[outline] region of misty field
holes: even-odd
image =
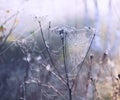
[[[67,0],[26,0],[14,0],[8,3],[8,0],[0,0],[0,66],[0,100],[120,100],[120,66],[119,68],[120,61],[120,40],[119,10],[119,6],[120,2],[117,0]]]

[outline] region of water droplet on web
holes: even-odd
[[[51,67],[49,63],[46,67],[46,70],[49,71],[51,70]]]

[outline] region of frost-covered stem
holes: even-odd
[[[24,78],[24,100],[27,100],[27,87],[26,80],[27,82],[28,73],[29,69],[27,67],[26,72],[26,74]]]
[[[51,63],[56,71],[57,71],[59,77],[64,81],[64,80],[60,74],[60,73],[56,67],[50,53],[47,46],[45,42],[45,38],[44,37],[42,28],[41,23],[42,22],[38,21],[40,29],[41,34],[43,41],[45,47],[47,52],[50,59]]]
[[[30,68],[30,64],[28,60],[27,59],[27,52],[23,51],[22,48],[20,46],[20,50],[24,52],[23,53],[24,56],[26,60],[27,64],[25,72],[25,74],[23,82],[23,90],[24,94],[23,92],[23,97],[21,97],[25,100],[27,100],[27,83],[26,82],[28,78]]]
[[[39,20],[39,25],[41,33],[41,34],[43,41],[44,44],[48,54],[51,62],[55,69],[56,69],[55,65],[52,58],[47,46],[45,40],[42,29],[41,22]]]
[[[50,70],[49,70],[53,75],[65,85],[66,85],[66,82],[61,79],[54,71]],[[41,65],[45,68],[47,67],[43,64]]]
[[[24,89],[23,87],[24,91],[24,100],[27,100],[27,96],[26,98],[27,94],[27,86],[26,82],[28,77],[30,66],[28,60],[27,62],[28,66],[26,67],[24,79]],[[24,53],[26,59],[27,61],[27,57]]]
[[[63,33],[63,37],[61,38],[62,42],[63,55],[64,65],[66,78],[67,82],[66,83],[68,89],[69,95],[69,100],[72,100],[72,93],[69,83],[70,81],[69,80],[68,71],[66,63],[66,35],[67,34]]]

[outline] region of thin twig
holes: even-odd
[[[8,38],[12,33],[15,28],[15,26],[14,28],[17,16],[18,13],[13,16],[17,15],[16,16],[13,23],[11,28],[9,32],[4,39],[0,44],[0,48],[2,48],[2,47],[5,43]]]
[[[27,59],[27,52],[26,52],[22,50],[21,46],[20,48],[22,52],[23,51],[23,53],[26,59],[26,61],[28,65],[26,68],[25,73],[23,85],[24,84],[23,88],[24,86],[24,92],[23,90],[24,94],[24,98],[23,96],[24,100],[28,100],[26,99],[27,93],[26,94],[27,90],[27,83],[26,82],[28,78],[30,67],[29,61]]]
[[[64,32],[63,35],[65,35],[65,36],[64,36],[61,38],[62,40],[63,54],[64,64],[65,72],[67,83],[66,84],[68,88],[69,96],[69,100],[72,100],[72,93],[69,82],[70,82],[69,79],[67,65],[66,64],[66,34]]]
[[[82,68],[86,58],[91,48],[93,41],[95,37],[95,33],[93,36],[90,44],[85,56],[82,62],[83,63],[81,63],[79,68],[80,68],[77,73],[77,77],[76,75],[77,78]]]
[[[62,93],[55,87],[50,83],[46,84],[44,84],[39,80],[34,80],[34,82],[30,81],[29,83],[29,79],[27,82],[26,80],[26,84],[30,84],[34,83],[35,84],[42,85],[42,86],[50,88],[54,91],[59,95],[65,99],[63,100],[66,100],[66,98],[63,93]]]
[[[82,62],[78,65],[79,69],[77,73],[75,81],[76,80],[77,80],[77,79],[82,68],[86,58],[91,48],[93,41],[95,37],[95,34],[94,34],[91,41],[87,51],[85,56]],[[74,81],[71,88],[73,88],[73,87],[75,83],[76,82]]]
[[[48,32],[48,39],[50,39],[50,33],[51,25],[51,21],[49,21]]]
[[[2,27],[4,25],[15,16],[18,15],[19,12],[17,11],[16,13],[11,16],[3,22]]]
[[[63,81],[64,81],[64,80],[60,74],[60,73],[56,67],[50,53],[46,44],[44,37],[42,28],[41,23],[42,22],[38,21],[40,29],[41,34],[43,41],[44,44],[47,52],[49,56],[51,63],[56,71],[57,71],[59,78],[60,76]]]

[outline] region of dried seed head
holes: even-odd
[[[93,78],[90,78],[91,81],[93,81]]]
[[[120,79],[120,74],[118,74],[118,78]]]
[[[90,59],[92,60],[94,56],[93,54],[90,54]]]
[[[49,21],[49,27],[48,27],[50,30],[51,26],[51,21]]]
[[[114,78],[117,80],[118,82],[118,78]]]
[[[103,53],[103,57],[102,60],[105,61],[106,61],[107,55],[108,57],[108,52],[107,51]]]
[[[103,56],[105,59],[107,55],[106,51],[103,55]]]

